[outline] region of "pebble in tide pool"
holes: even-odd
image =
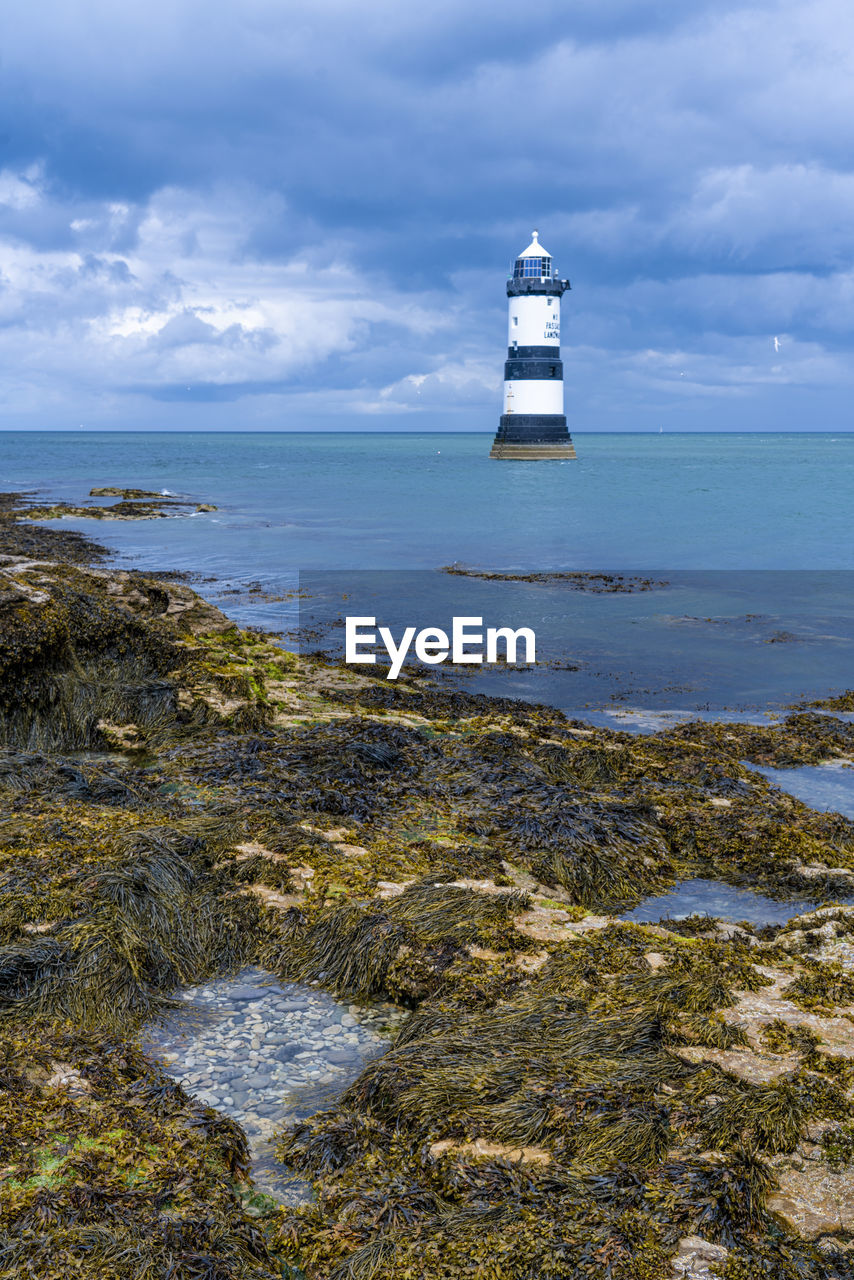
[[[234,1117],[246,1131],[252,1154],[252,1174],[259,1189],[291,1203],[309,1198],[308,1184],[291,1177],[272,1155],[272,1134],[286,1122],[302,1119],[330,1105],[359,1074],[368,1061],[388,1048],[390,1029],[404,1014],[395,1005],[344,1005],[314,986],[280,984],[272,974],[253,967],[232,978],[216,980],[180,993],[188,1008],[176,1010],[147,1032],[146,1047],[165,1063],[168,1073],[205,1104]]]

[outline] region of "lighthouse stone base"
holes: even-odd
[[[577,455],[563,415],[507,414],[501,416],[500,423],[490,454],[492,458],[511,460],[575,459]]]

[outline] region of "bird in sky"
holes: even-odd
[[[775,353],[780,351],[781,346],[779,338],[776,335],[773,340]]]

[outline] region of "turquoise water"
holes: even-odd
[[[219,512],[176,525],[164,522],[109,527],[110,545],[162,562],[241,577],[290,569],[431,568],[454,561],[507,568],[718,568],[853,568],[854,556],[851,510],[854,493],[854,434],[609,434],[577,436],[577,462],[501,463],[488,458],[490,438],[482,434],[34,433],[0,433],[0,488],[36,487],[69,499],[83,498],[92,486],[108,484],[171,490],[218,504]]]
[[[535,670],[468,671],[465,688],[553,703],[571,713],[658,708],[703,715],[725,710],[750,716],[854,686],[854,535],[850,516],[854,494],[854,434],[742,434],[580,435],[577,462],[501,463],[488,458],[490,437],[481,434],[25,433],[0,433],[0,489],[38,489],[43,497],[82,501],[93,486],[116,485],[166,491],[217,505],[217,512],[140,522],[62,521],[110,545],[117,564],[152,569],[184,569],[199,575],[196,586],[240,623],[288,633],[298,621],[297,581],[311,584],[312,608],[331,623],[343,611],[380,613],[388,624],[444,625],[453,614],[482,614],[486,625],[535,626],[539,645]],[[621,570],[655,575],[654,591],[592,596],[553,582],[494,583],[436,573],[449,563],[508,570]],[[363,587],[368,603],[354,607]]]

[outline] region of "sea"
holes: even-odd
[[[642,732],[690,716],[759,718],[779,716],[791,704],[854,688],[854,433],[743,433],[577,434],[575,462],[508,462],[489,459],[491,436],[482,433],[18,432],[0,433],[0,489],[37,491],[39,498],[80,503],[96,485],[147,489],[215,506],[217,510],[135,522],[66,519],[61,522],[109,545],[116,566],[191,573],[194,586],[242,625],[278,631],[286,644],[340,653],[344,615],[373,616],[397,633],[407,626],[448,628],[453,616],[481,617],[485,626],[529,626],[537,635],[536,663],[432,668],[468,689],[557,704],[569,714]],[[576,578],[573,573],[613,575],[616,583]]]

